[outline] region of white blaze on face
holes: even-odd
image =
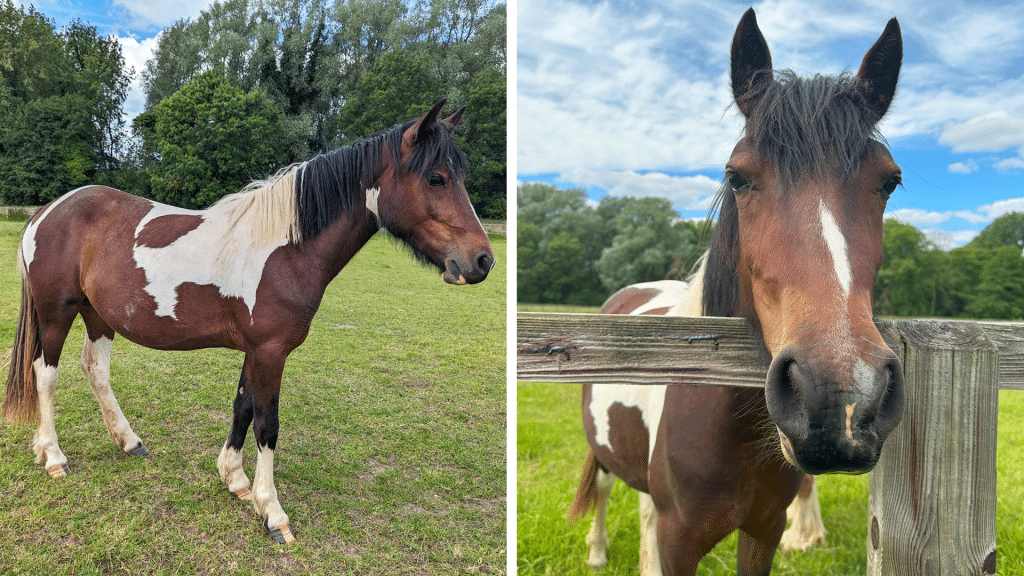
[[[595,442],[613,451],[610,441],[610,424],[609,411],[614,404],[638,408],[649,435],[649,459],[652,452],[663,409],[666,387],[662,385],[656,386],[647,386],[603,384],[592,386],[589,409],[595,428]]]
[[[262,238],[249,226],[234,226],[230,220],[206,212],[194,211],[153,203],[153,208],[142,219],[136,229],[136,239],[149,221],[165,215],[198,215],[204,217],[201,224],[165,247],[155,248],[136,245],[133,251],[135,262],[144,270],[147,284],[144,288],[156,301],[156,315],[176,318],[177,290],[184,283],[216,286],[222,296],[242,298],[251,316],[255,303],[257,290],[267,260],[276,249],[288,243],[288,237],[283,235],[268,242]]]
[[[826,206],[823,199],[819,199],[820,217],[822,233],[832,261],[835,276],[845,297],[849,297],[852,281],[852,273],[847,251],[847,244],[844,236],[838,224]]]

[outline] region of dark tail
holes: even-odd
[[[569,522],[576,522],[596,507],[597,499],[597,492],[596,481],[599,465],[593,450],[589,450],[584,464],[582,476],[574,498],[569,508],[567,515]]]
[[[33,424],[39,421],[38,400],[33,362],[41,353],[38,319],[35,312],[33,299],[29,289],[27,277],[19,249],[19,263],[22,269],[22,300],[14,343],[10,353],[9,369],[6,390],[6,395],[2,405],[3,417],[11,422]]]

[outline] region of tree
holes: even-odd
[[[284,165],[284,152],[280,137],[279,114],[271,102],[260,92],[245,93],[233,85],[219,71],[211,71],[203,74],[158,105],[153,112],[153,137],[160,160],[151,170],[152,193],[157,200],[188,208],[204,208],[226,194],[237,191],[252,180],[266,176]]]
[[[95,28],[76,21],[58,32],[51,21],[33,8],[16,8],[10,0],[3,0],[0,4],[0,202],[37,204],[45,202],[88,180],[101,179],[117,168],[117,156],[120,152],[123,123],[121,109],[132,72],[125,69],[120,46],[114,38],[98,36]]]
[[[944,268],[946,256],[919,231],[912,226],[887,219],[883,224],[883,262],[876,278],[873,297],[875,314],[906,316],[928,316],[936,313],[941,285],[938,281]]]
[[[678,222],[678,214],[667,200],[659,198],[624,198],[624,206],[611,223],[616,233],[610,245],[605,248],[596,267],[604,287],[609,294],[629,284],[664,279],[675,258],[691,251],[696,246],[696,237],[685,223]]]
[[[967,245],[974,248],[987,248],[992,249],[1007,246],[1014,246],[1020,251],[1024,250],[1024,213],[1012,212],[997,218]]]

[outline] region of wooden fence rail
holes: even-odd
[[[877,320],[881,335],[903,362],[906,390],[906,405],[903,419],[887,440],[880,460],[870,477],[868,548],[868,575],[937,576],[995,574],[996,561],[996,429],[999,389],[1024,389],[1024,323],[929,320]],[[744,319],[535,313],[517,314],[517,379],[524,381],[598,383],[722,385],[763,387],[769,360]]]

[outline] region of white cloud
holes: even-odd
[[[157,45],[157,37],[148,38],[140,41],[132,37],[124,37],[114,36],[121,46],[126,68],[134,68],[134,75],[129,88],[129,92],[123,107],[124,114],[129,121],[142,112],[145,105],[145,95],[142,85],[142,71],[144,70],[146,61],[152,57]]]
[[[986,214],[991,221],[1005,214],[1012,212],[1024,212],[1024,197],[1020,198],[1014,198],[1001,200],[978,207],[978,211]]]
[[[596,186],[606,189],[611,196],[622,197],[659,197],[668,199],[672,205],[687,210],[708,210],[714,197],[720,186],[720,182],[703,175],[691,176],[674,176],[657,172],[641,174],[635,172],[613,171],[603,171],[587,169],[576,169],[560,175],[560,179],[575,182],[587,186]]]
[[[963,174],[969,174],[978,170],[980,168],[975,160],[968,160],[966,163],[962,162],[956,162],[948,165],[948,171],[952,173]]]
[[[129,27],[135,28],[168,27],[180,18],[195,18],[203,10],[212,5],[213,0],[164,0],[157,2],[149,0],[113,0],[112,5],[120,7],[127,11],[134,20]]]

